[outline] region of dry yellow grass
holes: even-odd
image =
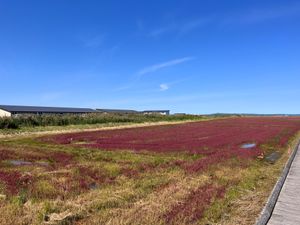
[[[132,128],[151,126],[162,125],[167,125],[184,123],[191,122],[198,122],[194,120],[185,120],[183,121],[172,121],[150,122],[139,123],[119,124],[107,124],[85,125],[70,125],[66,127],[54,127],[58,129],[54,129],[50,127],[43,128],[46,129],[42,131],[33,129],[15,133],[0,133],[0,139],[12,138],[29,137],[36,137],[45,135],[58,134],[68,133],[81,132],[88,131],[109,130]],[[209,119],[202,119],[201,121],[207,120],[211,120]]]
[[[163,224],[164,220],[163,215],[173,206],[177,204],[185,198],[192,191],[203,185],[208,182],[210,178],[206,175],[194,176],[188,176],[180,171],[173,171],[175,172],[165,174],[170,179],[170,183],[161,189],[155,191],[144,198],[132,204],[125,208],[114,209],[106,215],[105,219],[101,216],[95,216],[82,221],[81,224],[109,224],[113,225],[122,224]]]

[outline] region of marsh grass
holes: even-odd
[[[200,217],[195,220],[187,220],[187,214],[176,213],[176,219],[170,220],[174,224],[253,224],[255,220],[265,203],[289,155],[289,149],[293,149],[300,134],[289,141],[288,146],[279,149],[274,147],[273,141],[263,146],[265,152],[279,151],[283,155],[273,164],[268,163],[264,158],[248,159],[233,158],[211,166],[204,170],[192,173],[187,172],[181,164],[192,163],[204,157],[198,154],[180,153],[160,153],[125,151],[107,151],[76,146],[66,146],[44,143],[34,136],[3,139],[0,145],[0,152],[4,150],[10,152],[19,159],[25,160],[50,162],[48,166],[43,166],[38,164],[15,166],[4,163],[0,164],[0,171],[18,171],[22,174],[29,174],[32,178],[31,185],[20,188],[17,193],[9,193],[4,182],[0,180],[0,194],[6,195],[6,199],[0,199],[0,224],[42,224],[54,213],[61,214],[68,212],[72,215],[63,223],[68,224],[168,224],[166,215],[183,205],[195,212],[199,212]],[[200,204],[189,204],[191,193],[201,193],[203,187],[221,188],[224,192],[224,196],[212,194],[206,203],[205,207],[197,208]]]

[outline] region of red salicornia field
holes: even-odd
[[[299,118],[265,117],[256,118],[256,116],[251,118],[237,118],[214,120],[202,122],[195,122],[175,125],[147,127],[143,128],[134,128],[115,130],[87,132],[62,135],[55,136],[43,139],[58,144],[83,146],[90,148],[95,148],[109,150],[129,150],[138,151],[165,152],[184,152],[206,156],[190,168],[194,170],[198,170],[212,163],[216,163],[234,157],[255,157],[264,154],[262,147],[263,144],[272,144],[273,147],[284,147],[287,143],[290,137],[294,135],[300,128],[300,123]],[[250,147],[246,147],[248,143]]]
[[[3,216],[0,223],[23,224],[58,223],[75,224],[228,224],[254,224],[294,145],[300,128],[300,117],[232,117],[204,121],[154,126],[137,127],[50,135],[38,137],[32,136],[7,139],[0,144],[0,194],[5,197],[0,202],[0,211]]]

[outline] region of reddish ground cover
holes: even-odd
[[[65,192],[79,191],[89,189],[92,183],[94,185],[112,182],[114,178],[109,177],[100,171],[95,171],[87,167],[79,166],[72,154],[61,152],[44,152],[28,148],[20,150],[6,149],[4,147],[0,147],[0,188],[3,184],[6,190],[6,194],[16,195],[21,191],[30,188],[34,193],[34,183],[38,181],[33,174],[33,169],[39,167],[43,169],[42,171],[51,173],[53,171],[60,169],[78,168],[78,172],[74,174],[62,174],[62,176],[68,175],[64,180],[64,182],[54,182],[57,189],[61,189]],[[53,174],[50,178],[58,178],[61,174]],[[28,167],[27,172],[23,171],[23,166]],[[33,168],[31,172],[29,168]],[[60,192],[56,193],[60,195]]]
[[[26,188],[32,183],[32,179],[34,179],[29,175],[28,174],[22,175],[20,172],[16,171],[1,171],[0,169],[0,181],[4,183],[7,187],[7,189],[11,194],[15,194],[19,192],[20,189]]]
[[[111,150],[125,149],[138,151],[145,150],[158,152],[183,151],[196,154],[201,154],[213,156],[217,153],[222,155],[233,154],[248,156],[259,154],[261,144],[272,142],[276,146],[284,146],[290,137],[296,133],[300,128],[300,117],[249,117],[247,118],[235,118],[214,120],[202,122],[197,122],[174,125],[124,129],[76,133],[46,137],[42,140],[53,142],[59,144],[72,144],[79,146]],[[255,143],[257,146],[248,151],[241,148],[241,145],[247,143]]]
[[[226,176],[237,169],[247,167],[258,156],[268,156],[272,153],[282,154],[288,141],[300,130],[300,117],[239,117],[216,120],[170,125],[87,132],[51,135],[36,139],[32,142],[32,146],[23,146],[20,139],[20,146],[0,146],[0,191],[8,196],[20,195],[25,199],[59,199],[64,200],[95,189],[117,184],[125,178],[118,179],[119,176],[124,176],[138,183],[132,186],[132,193],[147,193],[152,187],[154,191],[160,190],[181,178],[181,170],[179,178],[173,176],[174,170],[168,168],[182,169],[189,175],[198,176],[194,172],[207,172],[208,181],[195,189],[159,216],[167,224],[176,224],[181,221],[185,224],[195,223],[205,216],[205,212],[216,199],[222,199],[230,187],[234,186],[241,181],[243,173],[236,177]],[[160,181],[160,168],[163,172],[163,179],[173,177],[171,181],[165,183]],[[144,185],[143,174],[155,178]],[[38,148],[39,140],[50,143],[42,148]],[[168,153],[177,152],[187,153],[193,155],[179,154],[170,155],[157,153]],[[231,168],[216,176],[216,170],[220,171],[224,168]],[[133,153],[116,152],[120,150],[133,150]],[[96,149],[116,151],[108,154]],[[60,148],[68,145],[72,148]],[[95,149],[88,152],[86,148]],[[267,165],[262,161],[261,166]],[[149,159],[143,161],[144,156]],[[166,156],[166,160],[161,159]]]
[[[203,187],[201,187],[196,190],[191,192],[187,198],[183,201],[176,205],[167,213],[165,215],[166,224],[179,224],[175,221],[180,217],[185,219],[186,224],[191,224],[201,218],[203,213],[213,200],[213,198],[223,198],[226,188],[222,186],[220,187],[216,187],[211,184],[208,184]]]
[[[14,150],[10,148],[9,150],[4,147],[0,147],[0,162],[2,161],[9,160],[20,161],[20,165],[23,160],[25,161],[23,162],[31,162],[33,163],[38,161],[50,163],[52,167],[57,166],[64,166],[72,163],[73,157],[72,155],[64,152],[42,152],[38,150],[29,149],[16,149]],[[0,170],[1,168],[1,163],[0,165]]]

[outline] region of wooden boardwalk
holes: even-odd
[[[275,206],[274,210],[268,223],[268,225],[300,225],[300,153],[299,148],[293,162],[278,199]]]

